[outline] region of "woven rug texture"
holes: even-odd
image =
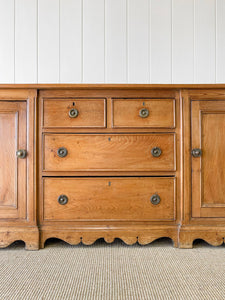
[[[211,246],[201,241],[196,242],[193,249],[174,249],[170,240],[162,239],[145,246],[137,245],[128,246],[118,239],[113,244],[107,244],[101,239],[91,246],[80,245],[72,246],[58,240],[48,240],[45,248],[38,251],[25,251],[23,242],[16,242],[8,248],[0,249],[0,300],[60,299],[120,300],[139,299],[143,300],[158,299],[181,299],[187,300],[192,299],[200,300],[204,299],[215,300],[225,300],[225,245],[218,247]]]

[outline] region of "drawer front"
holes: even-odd
[[[105,99],[43,99],[43,109],[42,113],[43,119],[42,123],[43,127],[52,128],[50,127],[72,128],[99,127],[101,128],[106,127]]]
[[[124,128],[128,127],[137,128],[175,128],[175,99],[113,99],[112,105],[113,107],[113,128]]]
[[[122,178],[47,178],[43,179],[43,202],[44,220],[60,220],[64,221],[95,220],[130,220],[134,221],[141,220],[175,220],[175,178],[127,178]]]
[[[45,134],[43,137],[44,156],[43,167],[43,171],[173,171],[176,169],[175,158],[175,135],[171,133],[169,134],[92,134],[88,135],[84,134]],[[62,150],[62,155],[60,156],[60,150]]]

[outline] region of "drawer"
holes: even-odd
[[[44,220],[60,220],[64,221],[87,220],[130,220],[134,221],[141,220],[174,220],[175,216],[175,178],[160,178],[132,177],[130,178],[121,178],[43,178],[43,202]]]
[[[111,125],[115,128],[124,128],[128,127],[135,128],[175,128],[175,99],[113,99],[112,103],[112,107],[113,113],[112,120],[113,124]]]
[[[152,134],[65,134],[44,134],[43,137],[44,156],[43,161],[43,170],[46,171],[173,171],[176,169],[175,146],[175,134],[171,133],[167,134],[158,134],[154,133]]]
[[[102,128],[106,127],[106,111],[105,113],[106,105],[106,99],[44,99],[42,109],[42,126],[49,128],[53,127],[70,128],[83,128],[87,127],[89,128],[94,127],[98,128],[98,127]]]

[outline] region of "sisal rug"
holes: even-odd
[[[38,251],[26,251],[22,242],[17,242],[5,249],[0,249],[0,300],[60,299],[120,300],[139,299],[182,299],[186,300],[193,299],[225,300],[225,245],[214,247],[200,241],[195,242],[194,249],[174,249],[170,240],[162,239],[146,246],[135,245],[128,246],[118,239],[112,244],[107,244],[101,239],[91,246],[71,246],[59,240],[48,240],[46,248]]]

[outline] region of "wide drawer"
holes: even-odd
[[[112,104],[113,111],[113,115],[112,119],[114,128],[124,128],[128,127],[139,128],[175,128],[175,99],[113,99]]]
[[[106,115],[105,111],[106,103],[105,105],[106,99],[44,99],[42,106],[42,126],[47,128],[51,127],[72,128],[84,128],[99,127],[101,128],[106,126]]]
[[[43,139],[43,150],[44,154],[43,163],[43,170],[46,171],[173,171],[176,169],[175,146],[175,134],[170,133],[168,134],[88,134],[44,134]]]
[[[132,177],[112,178],[43,178],[43,204],[44,220],[62,220],[66,221],[85,220],[130,220],[134,221],[143,220],[175,220],[175,178],[160,178]]]

